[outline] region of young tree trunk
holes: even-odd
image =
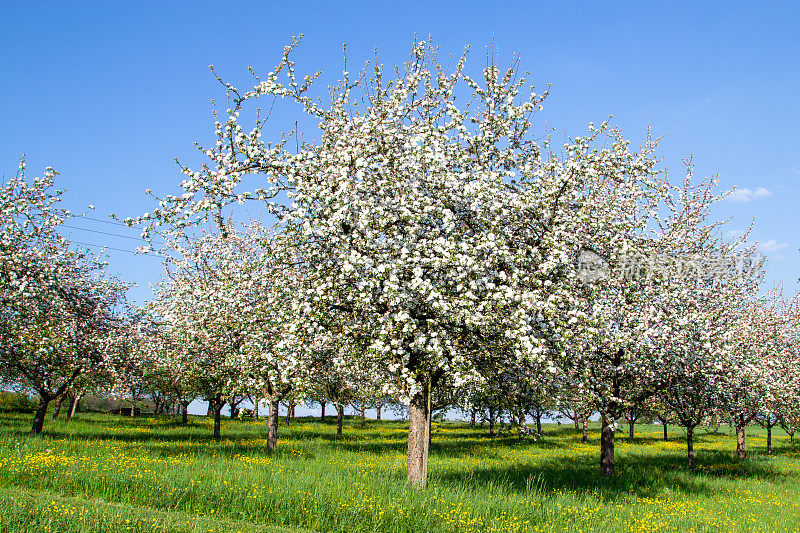
[[[536,418],[537,434],[541,436],[542,435],[541,418],[542,418],[541,411],[537,410],[536,413]]]
[[[795,445],[794,432],[793,432],[789,435],[790,437],[790,439],[791,449],[794,454],[796,450],[795,448]]]
[[[52,414],[52,419],[53,421],[58,420],[61,408],[65,400],[66,399],[62,396],[56,399],[56,403]]]
[[[493,407],[489,407],[488,412],[489,410],[489,437],[494,436],[495,414],[495,412]]]
[[[279,408],[279,401],[276,399],[270,399],[267,426],[267,446],[269,450],[274,450],[277,444],[278,436]]]
[[[605,476],[609,476],[614,474],[614,430],[608,422],[607,416],[603,413],[601,417],[601,473]]]
[[[221,437],[221,415],[222,407],[223,403],[219,394],[214,401],[214,440],[219,441]]]
[[[376,420],[380,421],[381,419],[381,407],[379,404],[376,408]]]
[[[320,400],[321,409],[321,413],[320,418],[321,422],[325,423],[325,417],[326,403],[323,399],[321,402]]]
[[[737,448],[736,447],[738,459],[745,459],[746,455],[745,446],[745,423],[744,416],[740,414],[737,419],[736,426]]]
[[[35,412],[35,415],[33,421],[31,433],[33,435],[39,435],[42,431],[46,413],[49,404],[51,400],[49,397],[45,396],[40,393],[39,404]]]
[[[525,423],[526,416],[525,411],[521,410],[517,412],[516,419],[516,423],[518,430],[518,437],[522,440],[525,436],[525,431],[528,429]]]
[[[360,411],[360,425],[361,429],[365,429],[365,423],[366,419],[365,414],[366,407],[362,404]]]
[[[181,403],[182,425],[188,425],[188,406],[190,402],[184,399]]]
[[[770,414],[770,419],[768,419],[767,426],[767,454],[772,454],[772,429],[773,425],[771,422],[771,416]]]
[[[663,431],[663,439],[665,442],[668,441],[668,426],[666,422],[667,421],[662,421]]]
[[[470,427],[474,427],[476,424],[476,413],[477,411],[474,407],[471,411]]]
[[[430,398],[428,384],[413,397],[409,406],[409,427],[407,457],[407,481],[413,488],[422,489],[426,487],[430,434]]]
[[[335,405],[337,413],[337,436],[342,436],[343,432],[343,422],[344,406],[337,403]]]
[[[428,441],[427,445],[428,447],[428,452],[431,448],[432,442],[432,410],[430,410],[428,417],[428,429],[427,427]],[[427,472],[427,468],[426,466],[426,470]]]
[[[632,441],[634,438],[634,425],[636,423],[631,420],[629,420],[629,441]]]
[[[72,400],[67,416],[67,420],[70,420],[76,413],[81,396],[80,394],[75,394],[72,399]]]
[[[588,416],[584,416],[582,419],[582,441],[583,443],[587,443],[588,439]]]
[[[690,425],[686,427],[687,435],[687,453],[689,468],[694,470],[695,466],[695,459],[693,447],[693,432],[695,426]]]
[[[239,409],[237,408],[237,404],[233,403],[234,401],[232,398],[230,402],[229,400],[229,418],[232,419],[236,418],[238,415]]]
[[[260,398],[256,397],[254,401],[254,408],[253,412],[254,420],[257,421],[259,420],[259,408]]]
[[[213,399],[208,399],[208,405],[207,412],[206,416],[213,416],[214,410],[213,403]]]

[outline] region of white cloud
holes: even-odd
[[[772,193],[764,187],[760,187],[755,189],[745,188],[734,190],[728,197],[731,201],[740,202],[748,202],[753,200],[771,195]]]
[[[778,241],[774,239],[765,242],[758,245],[758,251],[765,255],[777,252],[787,247],[787,243],[778,243]]]

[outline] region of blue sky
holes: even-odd
[[[135,249],[138,231],[103,222],[109,213],[134,217],[155,207],[145,188],[161,194],[176,192],[181,177],[173,160],[198,161],[191,142],[212,139],[211,99],[225,96],[207,67],[212,63],[223,77],[234,82],[248,80],[247,65],[265,74],[277,63],[283,46],[298,32],[306,35],[295,57],[300,74],[322,69],[324,84],[335,80],[342,67],[342,44],[347,42],[350,71],[371,57],[375,46],[386,66],[406,59],[414,34],[433,37],[445,53],[459,54],[465,44],[471,44],[470,68],[477,70],[485,63],[485,46],[494,41],[500,52],[500,65],[518,51],[532,82],[542,90],[551,82],[551,94],[537,120],[542,132],[552,127],[555,137],[584,135],[588,121],[598,123],[609,117],[636,144],[650,124],[657,135],[667,134],[660,152],[677,177],[681,171],[681,159],[693,154],[697,175],[719,174],[722,188],[739,187],[740,191],[717,210],[718,217],[731,217],[730,230],[743,230],[755,219],[754,235],[768,259],[768,283],[782,283],[787,292],[794,292],[800,271],[797,200],[800,196],[800,31],[800,3],[646,2],[570,2],[378,2],[364,2],[0,2],[0,174],[12,176],[24,152],[32,175],[51,165],[60,172],[59,186],[66,189],[65,206],[81,213],[91,203],[97,208],[67,227],[74,241],[112,247],[108,252],[112,270],[128,281],[142,285],[131,294],[139,304],[150,294],[146,284],[159,278],[160,260],[123,251]],[[297,118],[289,113],[278,117],[288,127]]]

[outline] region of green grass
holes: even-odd
[[[436,424],[431,453],[429,489],[419,493],[405,485],[405,439],[408,428],[401,422],[371,422],[362,430],[349,419],[343,438],[336,438],[335,424],[301,419],[280,428],[279,451],[268,452],[264,422],[223,420],[221,443],[211,440],[211,420],[193,416],[187,428],[167,417],[126,417],[80,414],[70,422],[49,422],[40,438],[27,436],[31,415],[1,414],[0,419],[0,532],[74,531],[78,532],[167,531],[271,532],[318,531],[359,532],[578,531],[800,531],[800,458],[788,450],[788,438],[780,432],[773,439],[774,455],[766,456],[764,430],[748,428],[748,458],[742,462],[734,458],[734,440],[725,426],[719,433],[700,433],[696,439],[697,471],[686,469],[684,432],[676,429],[664,444],[659,426],[638,426],[635,440],[629,444],[621,432],[616,441],[618,475],[604,479],[599,472],[599,432],[594,426],[587,445],[571,427],[549,425],[539,441],[512,437],[489,438],[485,430],[454,423]]]

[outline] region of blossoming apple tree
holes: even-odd
[[[222,240],[216,233],[205,233],[191,239],[173,234],[166,241],[174,254],[165,262],[166,276],[155,288],[155,299],[151,302],[149,310],[151,318],[160,329],[161,337],[168,336],[171,350],[159,350],[152,354],[163,358],[157,362],[192,383],[194,390],[209,400],[214,415],[214,439],[220,439],[220,414],[223,397],[233,391],[242,381],[238,355],[244,344],[246,334],[252,326],[251,317],[257,298],[252,289],[256,277],[243,260],[240,240],[234,237]]]
[[[103,275],[104,263],[85,252],[74,250],[56,230],[71,213],[58,207],[60,192],[54,189],[55,172],[49,168],[41,178],[26,180],[24,159],[17,175],[0,189],[0,370],[4,382],[35,390],[39,395],[39,404],[34,417],[31,433],[38,434],[42,431],[46,411],[50,402],[63,396],[77,379],[106,365],[120,338],[117,334],[125,321],[119,310],[123,303],[125,286]]]
[[[723,351],[710,341],[720,328],[707,325],[711,315],[702,315],[697,306],[712,306],[724,300],[717,295],[732,291],[738,295],[742,285],[752,290],[752,270],[736,271],[726,253],[733,248],[729,245],[717,245],[713,236],[720,226],[709,219],[711,207],[725,196],[715,193],[715,180],[694,181],[689,166],[683,187],[671,184],[666,173],[656,171],[654,154],[655,142],[648,139],[639,153],[630,153],[621,139],[616,141],[617,161],[628,161],[624,167],[618,163],[614,171],[592,172],[594,181],[585,199],[612,216],[594,216],[587,225],[575,231],[580,234],[590,261],[584,257],[578,264],[583,283],[576,287],[577,301],[584,312],[584,319],[577,322],[569,356],[562,367],[580,387],[590,392],[601,415],[601,468],[604,474],[614,473],[614,431],[617,420],[629,409],[642,408],[646,400],[675,386],[680,376],[680,369],[720,368]],[[729,272],[708,271],[716,265]]]
[[[525,82],[513,67],[503,72],[489,64],[479,82],[466,75],[463,56],[450,73],[443,70],[430,43],[415,43],[410,59],[391,80],[376,63],[354,80],[345,70],[341,83],[331,89],[331,104],[325,108],[308,94],[314,75],[298,82],[290,55],[293,45],[287,46],[280,65],[246,92],[225,84],[232,104],[223,123],[217,122],[217,144],[205,151],[212,163],[197,170],[184,168],[183,195],[165,198],[148,218],[172,223],[203,222],[234,201],[260,197],[283,222],[283,232],[295,238],[312,284],[305,297],[322,309],[338,312],[347,323],[348,335],[370,339],[370,350],[382,355],[382,368],[394,377],[383,384],[385,392],[398,394],[409,403],[408,481],[422,487],[426,481],[429,396],[445,375],[452,375],[456,385],[475,377],[474,359],[494,342],[513,346],[515,356],[543,359],[545,351],[537,334],[536,316],[553,310],[560,298],[557,286],[544,286],[545,277],[555,276],[566,255],[548,222],[570,184],[570,175],[542,172],[540,150],[534,141],[529,116],[539,108],[543,96],[525,89]],[[238,115],[251,102],[265,98],[286,98],[299,104],[319,125],[319,141],[287,144],[297,134],[285,135],[273,145],[260,140],[264,121],[257,113],[253,128],[246,132]],[[265,176],[267,186],[248,192],[236,189],[243,177],[255,173]],[[516,178],[529,184],[524,190],[508,188],[507,181]],[[456,92],[466,90],[468,106],[456,106]],[[277,81],[280,73],[288,75],[285,82]],[[288,202],[278,201],[285,190]]]
[[[298,305],[297,294],[303,288],[297,265],[299,261],[284,237],[273,235],[256,222],[239,229],[230,221],[213,231],[200,231],[192,237],[175,230],[167,232],[171,258],[166,262],[167,277],[156,289],[157,296],[151,306],[152,317],[159,323],[161,334],[171,337],[170,350],[159,350],[164,365],[183,381],[189,380],[192,389],[210,400],[214,418],[214,437],[220,439],[220,412],[224,396],[256,390],[270,402],[268,445],[273,449],[277,441],[278,404],[287,394],[300,392],[314,366],[310,360],[316,338],[308,333],[315,330],[304,327],[305,306]]]

